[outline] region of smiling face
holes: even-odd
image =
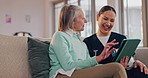
[[[98,33],[99,36],[108,36],[109,35],[111,30],[113,27],[115,21],[115,17],[117,15],[111,10],[107,10],[109,11],[106,11],[102,13],[99,15],[97,15],[98,24],[99,28]]]
[[[73,30],[77,32],[83,31],[84,29],[84,23],[87,23],[87,20],[85,19],[83,11],[80,11],[79,15],[74,19],[73,26]]]

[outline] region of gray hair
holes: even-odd
[[[69,29],[69,28],[73,29],[72,25],[75,19],[76,18],[81,14],[79,13],[83,10],[78,6],[74,5],[63,5],[65,6],[61,9],[59,19],[59,24],[58,31],[64,31]]]

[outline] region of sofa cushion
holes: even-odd
[[[48,51],[49,47],[49,42],[45,41],[41,41],[41,40],[30,38],[28,36],[28,53],[29,51],[28,56],[28,58],[31,71],[32,77],[33,78],[48,78],[49,76],[49,70],[50,66],[49,59]]]

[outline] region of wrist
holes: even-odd
[[[100,56],[96,56],[97,63],[98,62],[99,62],[103,60],[103,57],[99,55]]]

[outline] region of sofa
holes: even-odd
[[[0,78],[32,78],[31,70],[30,65],[28,61],[29,56],[28,55],[28,39],[27,37],[13,36],[4,35],[0,34]],[[146,47],[141,47],[143,48],[138,48],[136,51],[136,55],[135,57],[143,62],[148,66],[148,60],[147,62],[148,56],[148,48]],[[50,41],[50,39],[39,38],[39,40],[44,41]]]

